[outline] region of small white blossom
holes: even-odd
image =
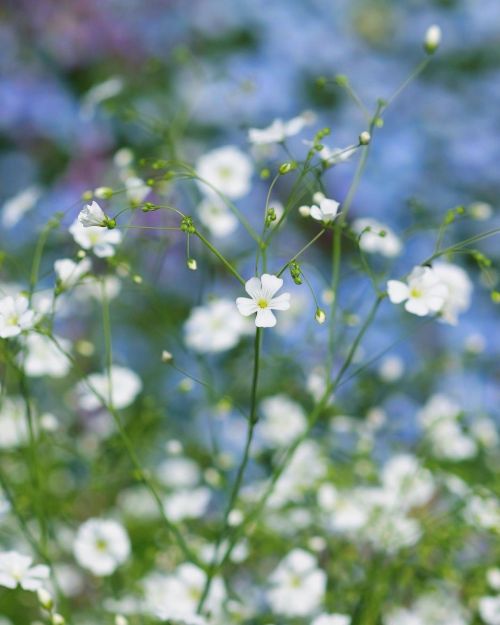
[[[447,286],[448,291],[443,305],[440,311],[440,319],[452,325],[458,324],[458,316],[469,308],[473,287],[472,283],[466,272],[460,267],[452,263],[440,262],[436,262],[433,266],[433,270],[441,282]]]
[[[92,265],[90,259],[84,257],[81,261],[76,262],[68,258],[55,260],[54,268],[57,278],[59,288],[63,290],[69,289],[76,285],[80,280],[84,276],[91,270]]]
[[[214,150],[204,155],[198,159],[195,169],[200,178],[199,185],[203,192],[211,195],[216,190],[232,199],[237,199],[246,195],[250,189],[250,184],[253,168],[251,161],[244,153],[234,146],[226,146]],[[208,187],[206,183],[214,188]]]
[[[274,275],[264,274],[260,278],[254,277],[247,281],[245,285],[245,290],[250,296],[250,298],[241,297],[237,298],[236,302],[239,312],[244,316],[249,316],[256,313],[256,318],[255,323],[257,327],[274,327],[276,324],[276,318],[272,311],[275,310],[288,310],[290,306],[290,293],[284,293],[277,297],[274,297],[276,293],[283,285],[283,280]]]
[[[430,314],[439,312],[442,308],[448,295],[448,288],[441,280],[437,274],[431,267],[417,266],[412,271],[408,277],[407,283],[399,281],[393,280],[388,281],[387,285],[389,298],[391,302],[397,304],[405,302],[405,309],[409,312],[418,316],[425,316]]]
[[[437,49],[441,43],[442,33],[441,28],[437,25],[431,25],[427,30],[425,34],[424,43],[425,50],[430,54],[434,53]]]
[[[294,402],[284,395],[277,395],[263,400],[260,406],[263,417],[260,422],[260,431],[264,439],[268,444],[281,446],[290,444],[299,435],[306,430],[307,422],[306,417],[301,406]]]
[[[219,196],[211,196],[202,200],[197,209],[198,214],[200,221],[210,232],[213,236],[220,237],[225,237],[235,231],[238,225],[238,221],[235,215],[230,211]]]
[[[92,250],[96,256],[103,258],[113,256],[115,252],[114,246],[120,243],[122,239],[122,235],[118,230],[105,228],[98,226],[84,226],[77,217],[70,227],[69,231],[78,245],[85,250]]]
[[[209,504],[211,496],[210,490],[206,486],[193,489],[179,490],[166,496],[164,503],[164,509],[167,517],[174,522],[178,522],[187,519],[201,518],[205,513]]]
[[[126,561],[130,554],[130,542],[126,531],[121,524],[113,520],[89,519],[79,527],[73,547],[75,557],[80,566],[89,570],[96,576],[104,576],[111,575],[118,567]]]
[[[9,338],[17,336],[22,332],[31,329],[36,321],[34,311],[29,308],[29,303],[28,298],[23,295],[7,296],[0,299],[0,338]]]
[[[46,375],[50,377],[57,378],[64,377],[69,371],[71,367],[71,361],[63,352],[69,352],[71,348],[71,343],[67,340],[56,336],[54,337],[61,348],[61,351],[49,337],[41,334],[31,333],[23,340],[24,352],[24,358],[23,362],[26,375],[33,377],[38,377]]]
[[[86,379],[79,383],[77,389],[79,397],[79,404],[83,410],[91,411],[96,410],[102,407],[102,403],[101,398],[108,403],[111,393],[111,402],[114,408],[121,409],[130,405],[135,399],[142,389],[142,383],[138,375],[130,369],[121,366],[113,365],[111,368],[111,375],[109,376],[107,372],[90,374]],[[110,387],[110,379],[111,377],[111,390]],[[97,392],[100,397],[96,397]]]
[[[126,193],[129,200],[133,205],[138,205],[142,203],[151,192],[151,188],[140,178],[135,176],[130,176],[125,181]]]
[[[338,215],[339,208],[340,204],[336,201],[325,197],[323,193],[318,192],[313,195],[314,204],[309,207],[310,209],[309,213],[312,218],[318,221],[321,221],[325,223],[331,223]]]
[[[15,551],[7,551],[5,552],[0,552],[0,585],[8,588],[13,589],[19,586],[24,590],[33,591],[40,589],[49,577],[49,568],[44,565],[40,565],[32,566],[32,558],[21,554]]]
[[[95,200],[91,204],[87,204],[80,212],[78,216],[78,221],[85,227],[107,227],[108,222],[108,218],[100,206]]]
[[[232,301],[222,299],[210,302],[203,306],[193,308],[184,326],[185,342],[188,347],[200,353],[221,352],[232,348],[237,345],[241,337],[246,331],[246,324],[237,311]]]
[[[371,218],[361,218],[354,221],[352,225],[353,230],[360,235],[359,240],[359,246],[364,252],[371,253],[378,253],[390,258],[398,255],[401,251],[402,246],[400,240],[390,228],[383,224]]]
[[[276,119],[267,127],[263,129],[250,128],[248,132],[248,137],[251,144],[258,145],[266,145],[283,142],[286,138],[297,135],[305,126],[314,122],[314,115],[307,112],[288,121],[284,121],[281,119]]]

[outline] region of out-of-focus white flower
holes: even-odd
[[[431,25],[427,30],[425,34],[424,41],[424,48],[429,54],[433,54],[438,48],[441,42],[442,34],[441,28],[437,25]]]
[[[471,525],[482,529],[500,531],[500,504],[497,498],[493,496],[485,496],[473,495],[467,499],[465,507],[463,512],[465,520]]]
[[[108,221],[109,219],[96,201],[94,201],[90,204],[87,204],[80,212],[78,216],[78,221],[85,227],[107,227]]]
[[[378,372],[381,378],[386,382],[394,382],[400,379],[404,372],[404,361],[398,356],[386,356],[381,362],[378,368]]]
[[[480,221],[484,221],[490,219],[493,214],[493,209],[491,205],[485,202],[473,202],[468,208],[470,213],[473,218]]]
[[[26,406],[21,398],[7,396],[2,398],[0,405],[0,449],[7,449],[23,445],[28,441],[28,430],[25,412]]]
[[[206,573],[201,569],[190,563],[179,565],[173,574],[167,576],[159,573],[153,573],[144,580],[145,610],[160,619],[184,625],[203,625],[205,622],[203,618],[197,615],[198,602],[201,598],[206,581]],[[217,616],[221,614],[223,603],[226,598],[226,592],[222,580],[216,576],[212,581],[211,587],[205,603],[205,608],[217,622]]]
[[[440,311],[440,318],[444,321],[455,326],[458,322],[458,315],[464,312],[469,308],[473,289],[473,285],[466,272],[460,267],[454,264],[442,262],[436,262],[433,266],[433,270],[441,282],[447,286],[448,292],[443,305]]]
[[[402,246],[400,240],[390,228],[382,223],[370,218],[361,218],[354,221],[352,225],[353,230],[359,234],[359,246],[364,252],[371,253],[379,253],[384,256],[389,257],[397,256],[401,251]]]
[[[246,323],[239,315],[233,301],[222,299],[210,302],[203,306],[193,308],[184,326],[184,332],[186,345],[197,352],[204,353],[225,351],[237,345],[242,335],[246,333]]]
[[[355,532],[363,527],[368,520],[369,510],[362,500],[360,499],[354,491],[340,492],[331,484],[322,484],[317,493],[319,507],[329,515],[328,522],[328,527],[335,532],[344,533],[348,533]]]
[[[71,367],[71,361],[63,352],[70,352],[71,348],[71,342],[60,337],[54,336],[61,349],[60,351],[49,336],[32,333],[25,337],[23,341],[24,351],[24,357],[23,362],[26,375],[33,377],[47,376],[57,378],[64,377],[69,371]]]
[[[488,584],[493,590],[500,591],[500,568],[495,567],[488,569],[486,573],[486,577]]]
[[[430,592],[418,598],[410,609],[398,608],[393,610],[383,618],[384,625],[467,625],[470,623],[470,616],[465,608],[461,604],[453,591],[449,589],[440,589],[434,592]]]
[[[229,235],[235,231],[238,225],[238,221],[236,217],[227,207],[219,196],[211,196],[203,199],[197,208],[198,215],[201,222],[210,232],[213,236],[220,237],[224,237]]]
[[[31,591],[35,591],[41,588],[49,577],[50,570],[48,566],[42,565],[32,566],[32,558],[21,554],[15,551],[0,552],[0,585],[12,589],[18,586],[25,590]]]
[[[357,146],[353,145],[345,148],[341,148],[337,147],[331,148],[324,146],[318,153],[320,157],[324,164],[328,166],[340,164],[349,161],[352,156],[356,153]]]
[[[35,186],[26,189],[17,194],[5,202],[0,212],[1,216],[1,225],[5,228],[10,228],[15,226],[24,216],[28,212],[36,205],[41,195],[41,189]]]
[[[96,256],[103,258],[113,256],[115,252],[114,246],[120,243],[122,239],[122,235],[118,230],[105,228],[98,226],[84,226],[77,218],[70,227],[69,231],[78,245],[85,250],[92,250]]]
[[[79,404],[81,408],[88,411],[92,411],[102,407],[102,403],[101,398],[108,403],[111,394],[111,402],[114,408],[121,409],[130,405],[135,399],[142,389],[142,383],[138,375],[130,369],[116,365],[112,365],[109,377],[108,372],[91,374],[84,380],[79,383],[77,389],[79,397]],[[96,397],[96,393],[101,397]]]
[[[499,436],[497,427],[493,419],[486,416],[479,416],[474,420],[470,426],[470,430],[475,439],[485,447],[488,448],[492,448],[499,444]]]
[[[178,522],[188,518],[199,518],[204,515],[208,507],[210,501],[211,493],[209,489],[205,487],[201,487],[192,489],[179,490],[166,496],[164,500],[164,509],[167,517],[174,522]]]
[[[113,520],[89,519],[79,527],[73,547],[75,557],[79,565],[89,570],[96,576],[109,576],[122,564],[126,561],[130,554],[130,541],[126,531],[121,524]]]
[[[85,120],[89,120],[94,116],[96,108],[100,103],[117,95],[123,90],[124,84],[122,78],[115,76],[93,86],[85,95],[82,100],[81,107],[81,117]]]
[[[283,285],[283,280],[274,275],[264,274],[260,278],[254,277],[247,281],[244,288],[251,298],[238,297],[236,302],[239,312],[244,316],[249,316],[256,313],[255,323],[257,327],[274,327],[276,324],[276,317],[271,310],[288,310],[290,306],[290,293],[284,293],[277,297],[274,297],[276,293]]]
[[[394,499],[395,503],[400,507],[404,509],[424,505],[430,501],[434,495],[435,491],[435,484],[432,474],[426,469],[422,467],[416,457],[409,454],[398,454],[386,462],[381,473],[381,479],[384,487]]]
[[[22,332],[31,329],[36,321],[34,311],[30,309],[28,298],[20,294],[15,296],[7,296],[0,299],[0,338],[9,338],[17,336]]]
[[[328,198],[321,192],[318,192],[313,195],[313,200],[314,204],[309,207],[309,214],[314,220],[321,221],[324,223],[331,223],[338,215],[339,208],[340,204],[336,201]]]
[[[306,112],[301,115],[294,118],[288,121],[284,121],[281,119],[276,119],[267,127],[263,129],[250,128],[248,132],[248,137],[251,144],[258,145],[266,145],[283,142],[286,138],[297,135],[306,126],[315,122],[315,116],[309,112]]]
[[[336,614],[322,614],[317,617],[313,620],[311,625],[350,625],[351,621],[351,617],[349,615],[334,613]]]
[[[126,194],[129,200],[133,205],[138,205],[142,203],[151,192],[151,188],[140,178],[135,176],[132,176],[125,179]]]
[[[54,268],[57,278],[59,289],[66,290],[71,288],[77,284],[83,276],[85,276],[91,269],[92,265],[89,258],[84,258],[80,261],[76,262],[68,258],[55,260]]]
[[[200,178],[199,185],[204,194],[214,194],[214,189],[232,199],[241,198],[249,192],[253,168],[251,161],[242,151],[233,146],[226,146],[211,151],[198,159],[195,169]]]
[[[174,457],[165,459],[160,465],[157,470],[158,479],[165,485],[174,489],[190,488],[195,486],[199,483],[200,477],[200,469],[196,462],[190,459],[182,457]]]
[[[500,596],[484,596],[479,599],[478,606],[479,613],[482,619],[486,625],[500,625]]]
[[[387,285],[389,298],[391,302],[397,304],[405,302],[405,309],[409,312],[418,316],[425,316],[430,314],[439,312],[442,308],[448,296],[448,288],[441,280],[434,270],[430,267],[416,266],[408,276],[407,283],[399,281],[393,280],[388,281]]]
[[[307,424],[306,418],[303,410],[301,406],[284,395],[280,394],[263,400],[260,405],[261,412],[263,416],[259,424],[261,434],[266,442],[271,445],[288,445],[299,435],[305,431]]]
[[[267,599],[273,611],[279,614],[292,617],[298,616],[302,617],[307,616],[317,610],[323,600],[327,578],[326,573],[318,567],[315,557],[311,554],[301,549],[294,549],[282,560],[270,576],[269,580],[272,587],[266,593]]]

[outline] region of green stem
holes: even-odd
[[[318,233],[289,260],[280,270],[276,275],[280,277],[292,262],[293,262],[298,258],[312,245],[326,232],[326,228],[324,228]]]
[[[245,281],[237,271],[227,259],[206,239],[197,229],[194,234],[198,237],[205,246],[217,257],[228,270],[244,287]]]

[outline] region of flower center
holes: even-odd
[[[97,550],[101,552],[105,552],[107,548],[107,541],[103,539],[98,539],[96,542],[96,546]]]
[[[257,301],[257,305],[262,309],[264,309],[268,307],[268,301],[262,298]]]
[[[19,317],[16,315],[11,315],[11,316],[7,318],[7,325],[16,326],[18,325],[19,321]]]
[[[219,168],[219,174],[222,179],[228,179],[231,177],[232,173],[231,168],[227,166],[224,166]]]
[[[414,298],[418,298],[422,297],[422,291],[419,289],[415,287],[413,288],[411,288],[410,293],[411,297]]]

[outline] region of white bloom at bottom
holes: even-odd
[[[48,578],[50,570],[47,566],[43,565],[32,566],[32,558],[21,554],[15,551],[9,551],[5,552],[0,552],[0,586],[15,589],[18,585],[25,590],[34,591],[40,589]]]
[[[326,588],[327,577],[325,572],[318,568],[316,558],[309,553],[301,549],[293,549],[280,563],[271,575],[270,580],[272,586],[267,592],[267,599],[273,611],[286,616],[307,616],[316,610],[322,602]]]
[[[250,298],[241,297],[237,298],[236,302],[239,312],[244,316],[249,316],[256,313],[256,318],[255,323],[257,327],[274,327],[276,324],[276,317],[271,310],[288,310],[290,306],[290,293],[284,293],[277,297],[273,297],[283,284],[283,280],[274,275],[264,274],[260,278],[254,277],[248,280],[245,285],[245,290],[250,296]]]
[[[89,519],[79,527],[73,549],[76,560],[82,567],[87,569],[97,576],[106,576],[112,574],[120,564],[126,561],[130,553],[130,542],[126,531],[121,524],[113,520]]]
[[[500,596],[495,597],[491,596],[484,596],[479,601],[478,607],[481,618],[487,625],[500,625]]]
[[[7,296],[0,300],[0,338],[8,338],[17,336],[23,331],[30,329],[35,323],[35,312],[29,308],[29,300],[23,295]]]
[[[430,314],[439,312],[442,308],[448,296],[448,287],[443,283],[438,275],[432,268],[425,266],[416,266],[408,276],[407,283],[401,281],[389,280],[387,284],[389,298],[391,302],[397,304],[405,302],[405,309],[409,312],[418,316],[425,316]]]

